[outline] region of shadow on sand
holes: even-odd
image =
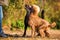
[[[24,37],[20,35],[16,34],[13,35],[9,34],[5,34],[9,37],[13,37],[20,38],[31,38],[31,36],[26,36]]]

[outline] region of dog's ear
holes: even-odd
[[[33,5],[31,5],[30,10],[31,12],[35,12],[34,8],[33,10]]]

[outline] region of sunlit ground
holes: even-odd
[[[8,33],[8,38],[6,38],[0,37],[0,40],[60,40],[60,30],[53,30],[51,29],[50,33],[50,37],[49,38],[47,37],[43,38],[39,36],[37,36],[34,38],[31,37],[31,30],[27,30],[27,34],[26,37],[22,37],[23,31],[24,30],[19,29],[21,30],[17,29],[19,30],[13,30],[13,31],[5,29],[4,30],[4,31],[7,35]]]

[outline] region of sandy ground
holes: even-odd
[[[31,30],[27,30],[27,32],[26,37],[22,37],[23,31],[24,30],[19,29],[21,30],[13,30],[13,31],[6,29],[4,29],[4,32],[10,36],[7,38],[0,37],[0,40],[60,40],[60,30],[53,30],[51,29],[50,33],[50,37],[48,38],[49,37],[42,38],[39,36],[37,36],[34,38],[31,37]]]

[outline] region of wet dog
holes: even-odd
[[[30,7],[29,5],[28,9],[30,10],[30,14],[27,22],[28,24],[31,28],[31,34],[33,38],[35,35],[36,30],[38,30],[38,33],[42,36],[40,37],[45,37],[45,33],[48,37],[50,35],[49,32],[50,28],[55,26],[57,24],[55,22],[51,24],[47,21],[39,17],[38,14],[40,10],[40,8],[38,6],[34,5],[33,5]],[[24,32],[26,33],[26,28]],[[27,7],[26,6],[26,8],[27,8]]]

